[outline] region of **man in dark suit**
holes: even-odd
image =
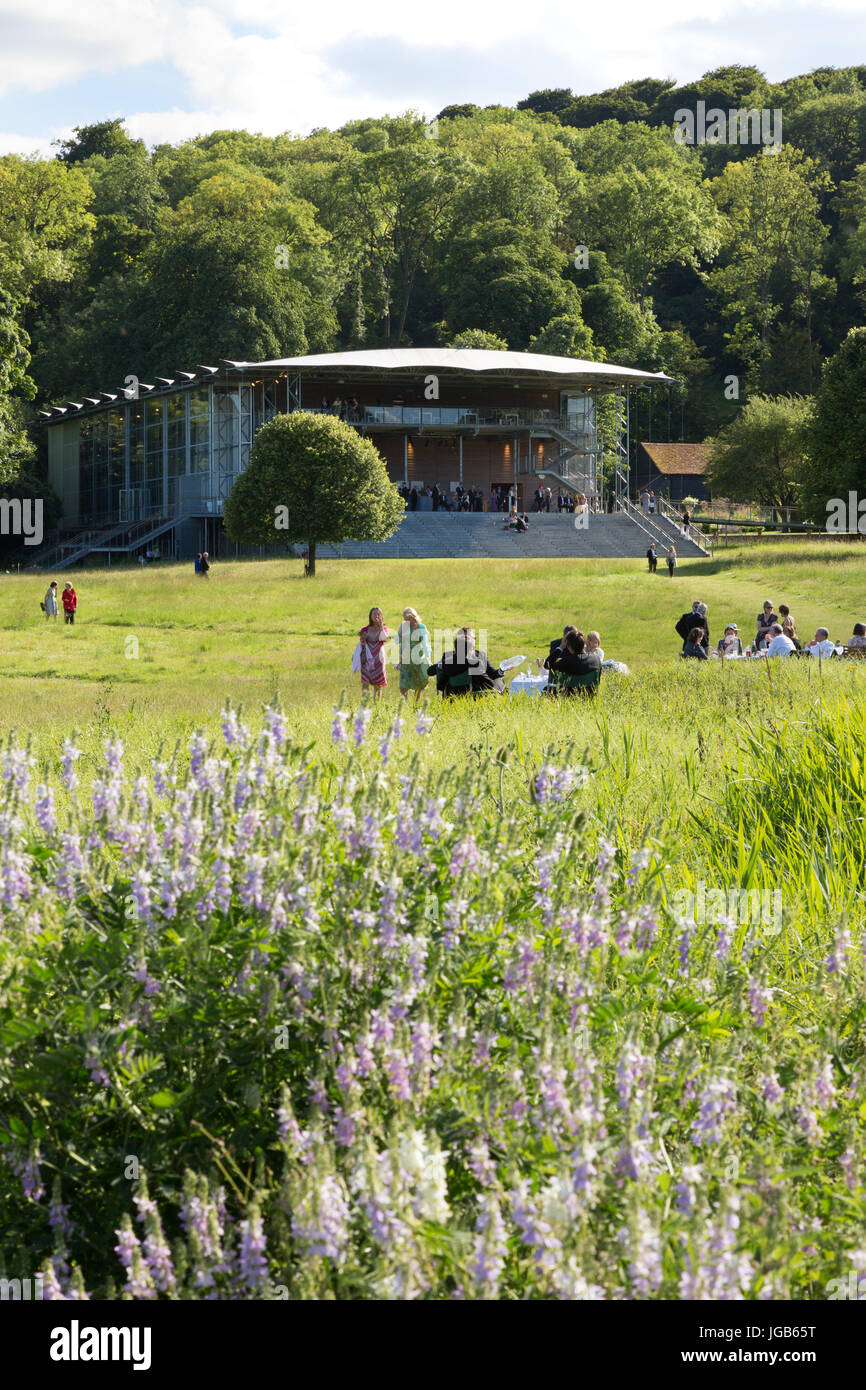
[[[707,614],[707,606],[699,601],[695,600],[691,611],[682,615],[675,626],[675,630],[682,640],[684,649],[692,629],[698,628],[702,630],[701,644],[707,651],[709,647],[709,636]]]
[[[575,627],[569,624],[565,627],[561,638],[553,639],[549,645],[549,653],[543,664],[545,669],[552,669],[556,658],[562,648],[565,639],[569,634],[578,631]]]
[[[432,511],[437,512],[439,508],[440,493],[437,485],[435,482],[432,489]]]
[[[456,634],[453,651],[444,654],[439,664],[428,666],[428,675],[436,677],[437,691],[445,698],[486,693],[504,694],[505,689],[502,669],[492,667],[485,652],[476,650],[473,631],[467,628],[460,628]],[[452,689],[448,683],[451,677],[468,674],[470,681],[468,686]]]

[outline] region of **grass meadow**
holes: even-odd
[[[304,580],[299,562],[217,563],[208,581],[199,580],[188,565],[75,572],[80,607],[75,628],[44,620],[39,608],[44,578],[5,576],[0,668],[0,727],[31,737],[40,768],[55,766],[64,739],[75,730],[84,755],[82,774],[99,758],[109,730],[123,737],[129,764],[146,770],[159,751],[201,730],[214,735],[226,700],[252,713],[279,699],[299,740],[314,742],[322,757],[329,757],[331,711],[338,703],[351,710],[360,702],[359,681],[349,668],[357,633],[373,603],[382,607],[393,632],[407,603],[416,608],[432,632],[468,624],[484,631],[493,661],[518,653],[540,657],[568,620],[600,632],[605,654],[629,665],[630,677],[606,676],[600,701],[489,700],[476,705],[436,705],[433,681],[427,691],[437,721],[430,740],[443,767],[486,759],[503,744],[525,760],[547,745],[587,748],[606,771],[597,782],[599,805],[615,807],[636,840],[662,820],[675,819],[681,834],[699,782],[702,795],[718,792],[737,764],[743,732],[787,725],[795,743],[803,717],[820,701],[859,701],[866,671],[851,664],[776,663],[772,669],[737,663],[680,663],[674,624],[696,597],[708,604],[712,641],[734,620],[746,645],[764,597],[789,604],[803,638],[822,624],[843,641],[866,610],[866,551],[831,545],[757,554],[753,547],[710,561],[685,561],[671,581],[665,571],[650,577],[643,562],[526,561],[324,562],[315,580]],[[374,729],[384,728],[400,703],[396,672],[390,671],[388,692],[374,712]]]
[[[866,1114],[866,989],[863,948],[866,842],[866,662],[680,663],[674,622],[696,597],[708,604],[712,640],[734,619],[748,641],[763,598],[789,603],[803,639],[820,623],[841,640],[866,613],[866,557],[856,546],[763,552],[753,548],[651,577],[639,562],[325,562],[312,582],[289,562],[215,565],[206,583],[185,567],[75,572],[80,612],[73,630],[40,615],[44,577],[4,576],[0,665],[0,900],[0,1277],[42,1273],[48,1298],[308,1298],[825,1299],[866,1273],[863,1119]],[[364,710],[349,664],[358,629],[375,603],[394,629],[407,603],[434,629],[486,630],[490,658],[542,654],[567,621],[599,629],[606,655],[627,662],[630,675],[605,674],[597,700],[491,699],[405,708],[395,688]]]

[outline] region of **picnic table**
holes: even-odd
[[[508,688],[511,695],[518,695],[523,694],[531,696],[540,696],[548,685],[548,672],[545,670],[535,674],[528,672],[522,672],[513,678]]]

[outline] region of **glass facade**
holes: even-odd
[[[179,386],[132,401],[121,401],[68,420],[58,434],[57,465],[66,518],[85,528],[169,515],[176,508],[218,514],[238,475],[247,467],[255,431],[276,414],[297,404],[300,398],[284,377],[247,382],[216,375],[213,381]],[[409,434],[442,428],[464,433],[464,438],[493,431],[507,437],[512,430],[549,435],[543,460],[554,473],[559,460],[570,476],[581,474],[583,490],[594,492],[600,453],[600,432],[608,413],[598,408],[598,391],[562,390],[552,394],[551,406],[491,404],[408,405],[375,403],[352,406],[349,421],[367,428],[375,439],[376,430],[401,429]],[[620,452],[626,426],[617,419],[606,432]],[[520,454],[520,472],[532,467],[527,443],[525,464]]]
[[[84,525],[142,518],[165,512],[190,491],[178,480],[196,475],[195,494],[205,496],[216,490],[210,486],[211,448],[211,390],[206,387],[136,401],[80,418],[79,426],[77,478],[64,485],[64,494],[71,499],[78,490],[78,520]]]

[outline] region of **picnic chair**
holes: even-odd
[[[558,673],[557,684],[559,694],[570,694],[578,691],[583,697],[593,697],[597,694],[601,678],[601,669],[580,673]]]
[[[556,696],[562,677],[553,667],[548,669],[548,680],[547,685],[544,690],[545,695]]]
[[[451,676],[447,680],[446,684],[448,692],[458,695],[471,690],[471,676],[468,670]]]

